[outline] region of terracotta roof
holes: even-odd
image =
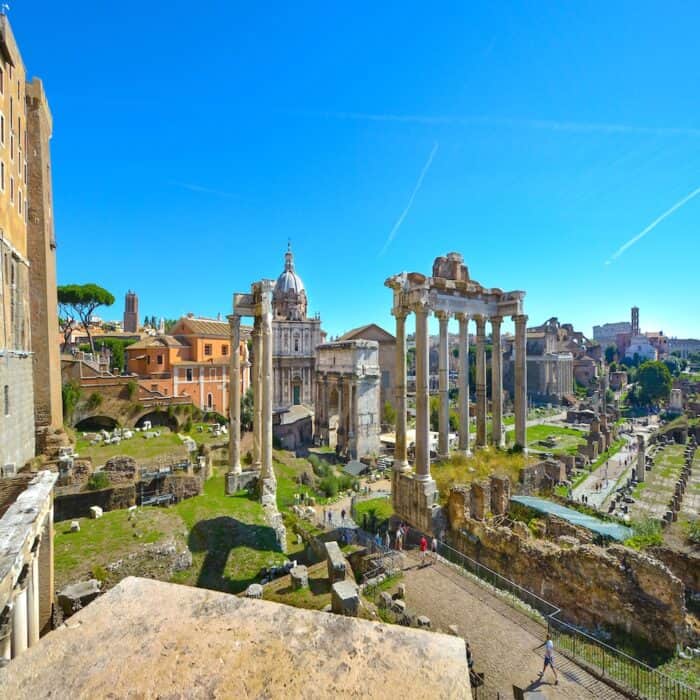
[[[228,321],[211,319],[183,317],[178,321],[178,325],[183,324],[187,329],[188,333],[176,332],[179,337],[186,337],[190,335],[211,337],[230,338],[231,331]],[[248,337],[252,331],[252,327],[241,325],[241,334],[242,338]]]
[[[338,338],[340,341],[356,339],[367,339],[366,336],[369,330],[376,330],[384,338],[384,342],[395,342],[397,338],[374,322],[363,326],[352,329],[348,331]],[[375,340],[373,337],[369,339]]]
[[[173,336],[163,335],[159,336],[148,337],[125,348],[129,351],[138,350],[143,350],[156,347],[186,347],[182,343]]]

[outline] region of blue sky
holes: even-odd
[[[320,312],[330,335],[373,320],[392,329],[386,276],[403,270],[429,272],[434,257],[452,250],[463,252],[473,278],[488,286],[526,290],[526,309],[534,325],[556,315],[590,334],[593,323],[628,319],[630,306],[640,306],[642,329],[700,338],[699,252],[700,194],[689,199],[611,261],[614,253],[700,186],[700,57],[696,44],[700,7],[696,2],[456,3],[250,3],[208,2],[92,3],[78,2],[16,2],[9,15],[29,73],[43,77],[54,117],[53,164],[59,283],[97,281],[115,294],[118,302],[102,316],[120,318],[126,289],[138,291],[142,313],[174,317],[189,311],[208,316],[229,311],[232,291],[246,291],[253,280],[280,274],[288,237],[310,296],[311,310]]]

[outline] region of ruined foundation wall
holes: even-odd
[[[462,521],[462,530],[450,532],[450,543],[458,550],[528,589],[562,609],[561,619],[588,629],[599,627],[620,631],[645,639],[655,647],[670,650],[685,639],[685,607],[683,583],[662,563],[651,557],[618,545],[605,548],[588,544],[564,548],[553,543],[528,537],[521,527],[518,534],[508,527],[497,527],[466,517]]]

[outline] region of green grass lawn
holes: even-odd
[[[93,446],[80,436],[76,442],[76,450],[82,458],[91,458],[94,466],[103,465],[109,458],[121,455],[132,457],[139,463],[153,461],[157,459],[170,459],[174,461],[185,458],[188,454],[182,442],[175,433],[164,427],[158,427],[162,435],[147,440],[141,433],[134,433],[134,437],[115,445],[105,445],[101,444]]]
[[[242,492],[233,496],[224,495],[224,475],[216,475],[207,481],[202,495],[186,500],[168,508],[147,507],[139,509],[135,523],[129,521],[126,510],[108,512],[99,520],[81,519],[80,533],[69,533],[70,522],[57,522],[55,538],[55,562],[57,585],[86,578],[95,567],[101,567],[142,549],[144,544],[173,539],[187,545],[192,553],[193,564],[189,569],[176,573],[173,578],[175,582],[232,593],[243,591],[257,576],[261,568],[283,562],[287,556],[277,549],[273,530],[266,525],[262,507],[258,501]]]
[[[69,582],[88,577],[95,567],[102,567],[142,547],[142,545],[159,541],[182,530],[182,524],[177,515],[170,510],[148,507],[141,509],[136,519],[129,522],[127,510],[108,511],[99,519],[79,518],[81,532],[71,533],[70,528],[71,521],[62,521],[55,524],[54,549],[54,562],[56,587],[60,588]]]
[[[355,509],[355,521],[362,527],[364,515],[367,517],[368,529],[373,532],[382,531],[385,527],[387,522],[394,513],[390,497],[383,498],[375,498],[362,501],[356,504]],[[373,514],[375,518],[375,527],[371,528],[372,518]]]
[[[549,452],[555,454],[576,454],[578,450],[578,446],[585,443],[585,433],[577,429],[562,426],[540,425],[535,425],[527,428],[527,436],[528,446],[531,451],[542,452]],[[550,437],[554,438],[556,444],[552,447],[547,447],[537,443]],[[515,430],[509,430],[506,434],[506,439],[508,443],[512,443],[515,438]]]

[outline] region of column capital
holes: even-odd
[[[495,316],[492,316],[488,318],[492,326],[500,327],[501,324],[503,320],[503,317],[499,315]]]
[[[520,314],[518,315],[513,315],[512,319],[516,325],[520,325],[521,326],[525,325],[529,317],[525,314]]]
[[[462,312],[457,312],[453,315],[458,321],[463,322],[469,322],[470,318],[469,314]]]
[[[240,329],[240,325],[241,319],[240,315],[236,314],[232,314],[227,316],[227,320],[232,331]]]
[[[448,321],[451,316],[452,315],[448,312],[443,310],[436,310],[435,312],[434,310],[434,315],[439,321],[444,322]]]
[[[485,333],[486,321],[486,317],[482,315],[475,315],[474,318],[477,328],[477,336],[483,336]]]
[[[405,320],[411,310],[403,306],[396,306],[392,308],[391,313],[397,320]]]

